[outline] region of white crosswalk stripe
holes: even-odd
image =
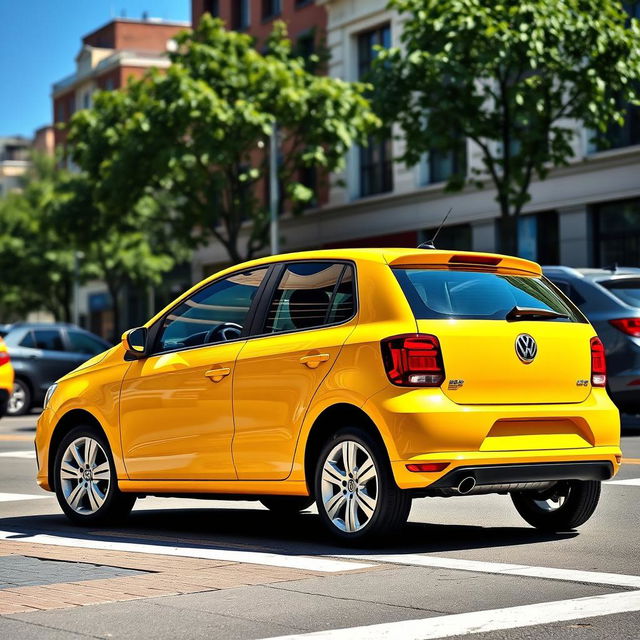
[[[45,499],[54,497],[53,494],[43,495],[20,494],[18,493],[4,493],[0,492],[0,502],[4,502],[23,501],[30,500]]]
[[[8,451],[0,453],[0,457],[5,458],[30,459],[36,459],[36,454],[34,450],[27,450],[25,451]]]
[[[613,480],[611,480],[605,483],[611,485],[634,486],[640,486],[640,478],[633,478],[635,479]]]

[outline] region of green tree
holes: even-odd
[[[81,256],[82,273],[85,280],[92,279],[104,281],[110,294],[114,316],[115,340],[124,328],[122,320],[123,294],[126,287],[131,287],[145,297],[149,287],[160,284],[164,275],[178,263],[187,259],[189,255],[184,243],[174,236],[173,229],[162,221],[163,200],[144,195],[129,208],[113,205],[112,200],[105,202],[100,191],[85,173],[74,173],[60,186],[59,201],[54,214],[56,224],[68,242]]]
[[[268,209],[258,187],[266,173],[268,140],[275,122],[281,133],[282,160],[279,166],[280,181],[284,186],[283,200],[292,206],[309,201],[314,195],[298,178],[300,169],[313,166],[327,173],[340,168],[351,144],[363,143],[379,123],[363,94],[366,86],[308,72],[309,61],[293,55],[283,24],[278,24],[267,44],[267,54],[258,52],[250,36],[225,29],[222,22],[205,16],[194,31],[185,31],[176,38],[176,51],[170,54],[171,66],[164,74],[153,70],[145,79],[130,82],[126,91],[97,94],[93,109],[76,113],[71,123],[70,140],[74,161],[86,172],[106,210],[131,209],[145,195],[170,197],[172,204],[163,220],[192,248],[216,238],[234,262],[249,258],[266,245],[268,234]]]
[[[55,211],[59,201],[58,185],[69,177],[67,173],[57,168],[54,159],[34,153],[32,157],[32,166],[23,179],[22,191],[10,193],[0,201],[0,314],[4,320],[20,319],[29,312],[47,310],[58,320],[70,322],[74,272],[73,251],[64,235],[55,223]]]
[[[572,144],[576,131],[574,119],[602,135],[612,123],[624,119],[624,101],[637,101],[636,83],[640,78],[640,32],[637,20],[629,20],[619,0],[392,0],[389,5],[408,17],[402,35],[402,47],[381,52],[376,80],[379,109],[386,121],[398,121],[408,144],[403,159],[412,165],[428,150],[456,151],[462,137],[472,139],[482,159],[483,167],[467,176],[454,175],[446,186],[452,190],[461,189],[468,179],[481,188],[489,178],[496,188],[501,217],[500,250],[517,254],[517,217],[530,198],[529,189],[533,177],[544,179],[550,168],[567,164],[573,155]]]

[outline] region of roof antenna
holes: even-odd
[[[451,212],[452,212],[452,208],[450,208],[435,233],[433,237],[429,240],[420,244],[417,248],[424,249],[429,249],[433,250],[436,249],[434,242],[439,234]]]

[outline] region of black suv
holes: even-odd
[[[59,378],[80,365],[90,358],[113,346],[101,338],[74,325],[62,323],[17,323],[11,325],[4,339],[10,355],[15,374],[14,391],[8,402],[7,415],[22,415],[28,413],[33,406],[41,406],[48,387]]]

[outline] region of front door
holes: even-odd
[[[123,381],[120,405],[121,436],[126,467],[130,479],[171,480],[197,480],[236,479],[231,449],[234,430],[232,410],[232,384],[235,361],[245,342],[244,335],[258,291],[268,269],[262,268],[235,274],[208,285],[182,301],[163,318],[151,356],[132,363]]]
[[[235,430],[233,453],[239,480],[281,480],[289,475],[302,422],[315,392],[334,364],[343,345],[355,324],[354,270],[350,264],[326,262],[291,262],[284,269],[266,312],[263,326],[257,331],[261,336],[250,339],[241,351],[236,363],[234,382],[234,402]]]

